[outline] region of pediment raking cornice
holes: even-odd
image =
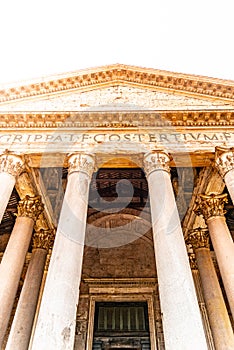
[[[164,71],[160,70],[136,67],[125,65],[118,64],[114,65],[83,70],[77,72],[45,79],[42,81],[27,83],[23,85],[10,86],[0,90],[0,103],[33,97],[42,96],[63,92],[75,89],[80,89],[85,91],[105,86],[124,84],[141,87],[150,88],[158,88],[198,95],[230,100],[234,100],[234,82],[230,80],[225,80],[205,77],[194,75],[189,75]]]

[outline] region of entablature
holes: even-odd
[[[123,158],[133,159],[156,148],[164,149],[172,155],[177,166],[208,166],[214,159],[215,147],[234,147],[234,109],[229,111],[225,110],[167,111],[121,111],[65,112],[30,112],[0,113],[0,152],[7,150],[17,153],[24,154],[29,157],[31,166],[39,168],[43,164],[50,166],[62,166],[68,153],[87,151],[95,154],[102,164],[109,163],[111,159],[118,159],[113,162],[123,166]],[[140,167],[142,163],[138,161]]]
[[[34,128],[87,128],[99,128],[106,127],[118,128],[139,127],[157,127],[161,126],[184,127],[220,127],[227,126],[229,127],[234,125],[234,110],[227,110],[202,110],[190,111],[186,110],[172,111],[150,111],[142,110],[131,112],[132,111],[123,112],[125,111],[105,112],[101,111],[85,112],[16,112],[12,113],[8,112],[4,112],[0,113],[0,127],[3,129],[18,128],[20,129],[25,128],[33,129]]]

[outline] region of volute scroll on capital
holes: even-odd
[[[229,171],[234,169],[234,148],[230,148],[216,147],[215,158],[215,165],[219,172],[222,177],[224,177]]]
[[[19,175],[23,172],[25,164],[24,165],[24,161],[21,156],[9,153],[8,151],[4,151],[6,152],[0,155],[0,173],[4,172],[9,174],[15,177]]]
[[[18,206],[18,212],[17,216],[20,217],[27,217],[33,219],[35,223],[37,219],[44,209],[44,205],[41,201],[41,197],[39,196],[35,196],[31,197],[27,195],[26,195],[24,199],[20,200]]]
[[[187,244],[191,244],[194,250],[202,248],[208,248],[208,250],[210,246],[209,241],[209,232],[207,228],[197,227],[199,228],[194,229],[190,231],[186,241]]]
[[[152,172],[162,170],[160,171],[165,171],[170,174],[170,162],[172,159],[172,157],[164,151],[162,150],[155,150],[145,154],[143,163],[144,165],[144,170],[146,174],[147,178]]]
[[[203,215],[203,216],[205,220],[206,221],[212,217],[221,216],[221,217],[225,215],[226,211],[224,208],[224,205],[229,202],[228,201],[227,194],[218,194],[220,195],[214,194],[207,195],[203,194],[200,194],[196,202],[196,206],[194,210],[194,212],[198,215]]]
[[[69,175],[75,172],[82,172],[86,174],[91,178],[94,171],[95,164],[95,160],[93,155],[92,154],[80,153],[74,153],[68,156],[68,175]]]

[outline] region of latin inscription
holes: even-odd
[[[99,144],[107,142],[141,142],[159,143],[168,144],[192,142],[234,142],[234,132],[229,132],[205,133],[201,132],[195,133],[190,132],[186,133],[165,132],[139,133],[109,133],[105,132],[101,133],[64,133],[60,132],[58,133],[50,134],[42,133],[20,134],[13,133],[11,134],[0,134],[0,145],[8,143],[12,145],[14,144],[37,143],[63,143],[67,144],[86,143],[95,143]]]

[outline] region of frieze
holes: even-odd
[[[184,144],[188,142],[213,142],[211,143],[220,142],[234,142],[234,132],[215,132],[211,131],[203,132],[204,131],[196,132],[176,132],[176,130],[165,129],[161,131],[159,130],[147,132],[143,130],[142,132],[137,130],[126,132],[117,132],[114,130],[107,130],[96,133],[91,131],[90,133],[77,131],[69,132],[58,130],[52,133],[50,132],[23,132],[25,133],[16,132],[0,133],[0,146],[3,144],[36,144],[44,143],[48,144],[61,144],[68,145],[85,143],[98,144],[109,142],[113,143],[124,142],[149,143],[176,144],[174,143]]]
[[[4,153],[6,149],[19,154],[24,154],[24,159],[28,162],[28,155],[41,155],[39,161],[45,165],[46,154],[61,154],[62,163],[65,155],[79,152],[84,153],[99,154],[103,153],[108,154],[139,154],[147,153],[155,149],[164,149],[167,153],[176,154],[185,154],[188,160],[189,154],[195,153],[198,156],[206,151],[206,159],[213,159],[215,147],[219,146],[234,147],[234,132],[222,130],[217,131],[213,130],[196,131],[188,130],[180,130],[168,128],[162,128],[149,129],[145,128],[139,129],[126,129],[118,130],[107,128],[106,129],[96,130],[68,130],[64,129],[51,131],[49,130],[41,131],[25,130],[22,132],[14,130],[10,130],[7,132],[0,130],[0,154]],[[178,162],[178,158],[174,160]]]

